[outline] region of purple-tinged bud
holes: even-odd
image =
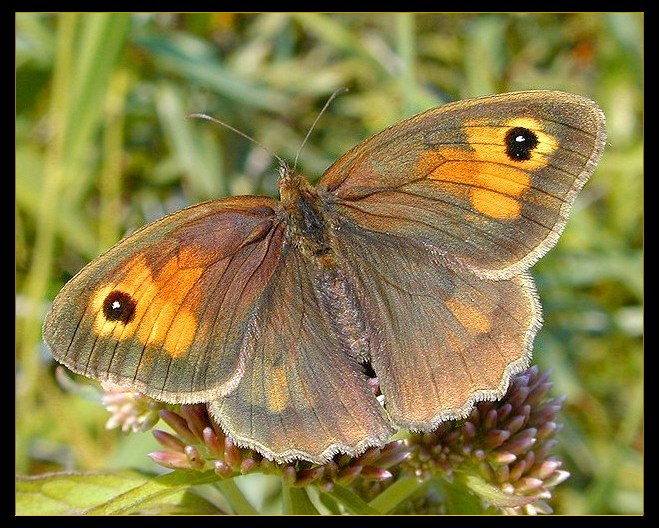
[[[200,470],[204,468],[205,464],[205,460],[199,451],[195,446],[187,445],[185,448],[185,454],[189,462],[190,468]]]
[[[168,449],[182,453],[184,452],[185,444],[178,438],[174,436],[167,432],[159,430],[153,430],[152,434],[157,441],[164,447]]]
[[[508,430],[490,430],[485,433],[483,440],[483,447],[490,449],[494,449],[501,446],[510,438],[511,434]]]
[[[212,427],[204,427],[202,434],[204,444],[209,454],[213,458],[218,458],[222,457],[223,453],[223,444],[218,437]]]
[[[148,455],[154,462],[164,467],[171,469],[188,470],[192,469],[188,460],[184,453],[169,451],[150,452]]]
[[[192,444],[196,443],[197,439],[193,433],[190,430],[185,419],[178,414],[168,409],[164,409],[159,412],[160,417],[178,434],[182,437],[185,442]]]

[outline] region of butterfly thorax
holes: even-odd
[[[324,265],[329,266],[333,265],[333,258],[328,236],[328,223],[321,207],[321,202],[317,190],[311,186],[306,179],[286,166],[282,166],[279,183],[280,193],[280,215],[287,228],[286,235],[289,242],[300,249],[306,257],[320,259]]]

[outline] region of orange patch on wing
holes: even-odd
[[[491,321],[487,314],[485,314],[473,306],[456,299],[450,299],[446,305],[463,327],[470,331],[481,333],[486,333],[490,331],[491,327]]]
[[[558,149],[558,142],[554,137],[543,131],[541,122],[529,117],[509,119],[504,125],[496,126],[477,120],[467,121],[464,128],[469,148],[450,146],[424,152],[418,160],[414,170],[432,180],[458,184],[465,196],[469,198],[474,209],[487,216],[500,219],[514,219],[520,217],[522,210],[520,199],[525,191],[531,188],[531,172],[546,166],[549,162],[549,155]],[[529,160],[511,160],[506,153],[506,134],[514,127],[528,128],[535,133],[538,143],[531,153]]]
[[[194,311],[195,299],[187,296],[203,272],[203,267],[186,267],[181,270],[181,259],[171,259],[155,276],[144,255],[140,254],[125,264],[126,273],[120,281],[101,287],[91,295],[90,310],[96,316],[92,327],[99,336],[110,336],[117,340],[127,340],[135,337],[146,346],[161,346],[167,354],[174,357],[184,354],[191,344],[197,332],[198,322]],[[103,307],[106,297],[114,291],[121,291],[131,296],[135,303],[135,307],[133,315],[128,323],[106,319]],[[187,260],[184,255],[183,261]]]
[[[270,372],[269,377],[267,396],[267,403],[269,408],[276,413],[282,412],[288,404],[289,400],[287,378],[286,373],[282,367],[277,367]]]
[[[521,205],[519,201],[515,199],[487,189],[474,189],[471,193],[471,201],[473,206],[479,211],[493,218],[509,219],[519,217],[521,213]]]

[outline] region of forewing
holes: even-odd
[[[281,252],[283,227],[275,223],[273,199],[262,197],[238,197],[203,203],[183,210],[150,224],[118,243],[79,272],[58,294],[45,321],[43,335],[55,358],[75,372],[101,380],[129,386],[152,397],[169,402],[189,403],[207,400],[227,393],[235,387],[243,373],[246,360],[245,334],[253,320],[256,303],[269,283]]]
[[[581,97],[559,92],[533,91],[506,94],[458,102],[433,109],[393,126],[352,149],[327,170],[319,185],[320,192],[339,215],[367,229],[399,236],[429,245],[455,269],[472,271],[487,278],[509,278],[527,269],[555,243],[563,228],[575,196],[590,176],[602,153],[605,139],[604,115],[595,103]]]

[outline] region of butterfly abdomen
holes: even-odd
[[[319,302],[328,318],[328,324],[340,343],[343,351],[361,363],[370,359],[370,345],[362,310],[353,285],[341,271],[334,269],[325,269],[320,275],[319,279],[315,281],[315,289]]]

